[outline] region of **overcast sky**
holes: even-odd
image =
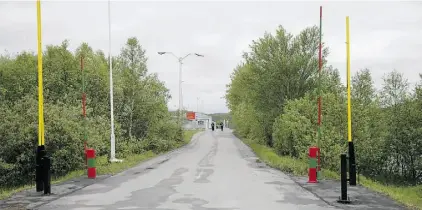
[[[350,16],[351,43],[351,69],[353,73],[362,68],[370,68],[377,87],[381,84],[383,75],[395,69],[403,73],[412,84],[418,81],[422,63],[422,2],[344,2],[336,1],[316,2],[284,1],[258,2],[236,1],[231,2],[215,1],[111,1],[112,54],[117,55],[128,37],[136,36],[147,52],[149,71],[158,73],[159,77],[171,91],[173,98],[169,103],[169,109],[175,109],[178,104],[178,62],[173,56],[159,56],[156,51],[170,51],[180,56],[190,53],[204,53],[205,57],[190,57],[185,60],[183,67],[183,90],[184,106],[196,111],[197,107],[197,97],[200,97],[198,110],[211,113],[228,111],[223,98],[227,85],[230,81],[229,75],[240,61],[242,52],[247,50],[251,41],[262,36],[265,31],[274,32],[278,25],[282,25],[290,32],[296,34],[305,27],[319,24],[319,5],[323,6],[323,40],[330,49],[329,63],[340,70],[344,84],[346,80],[345,16]],[[108,1],[57,1],[42,1],[43,45],[52,44],[59,44],[65,39],[70,39],[70,47],[73,51],[82,42],[88,42],[90,46],[108,53]],[[36,1],[0,1],[0,52],[6,50],[11,53],[27,50],[36,51]]]

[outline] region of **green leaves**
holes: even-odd
[[[289,33],[281,26],[276,30],[275,35],[267,33],[263,37],[252,43],[251,48],[251,52],[244,54],[245,63],[238,66],[233,74],[231,83],[228,87],[227,96],[228,106],[233,112],[242,102],[251,106],[252,112],[255,112],[259,126],[253,128],[259,133],[263,135],[259,137],[265,140],[270,146],[272,143],[272,131],[274,120],[282,113],[283,108],[287,101],[302,97],[307,92],[315,89],[318,69],[319,28],[315,27],[306,28],[296,36]],[[327,56],[328,50],[324,49],[323,58]],[[238,122],[238,116],[233,115],[236,122]]]
[[[84,167],[83,149],[86,134],[88,146],[94,148],[98,156],[109,154],[110,144],[109,64],[108,60],[102,51],[94,51],[87,43],[83,43],[72,53],[68,48],[70,42],[66,40],[58,46],[50,45],[44,53],[43,62],[45,133],[47,151],[53,158],[52,166],[53,176],[60,176]],[[117,155],[136,153],[140,153],[152,148],[156,151],[163,151],[168,150],[182,141],[182,130],[171,120],[167,105],[170,96],[168,90],[155,74],[147,74],[145,51],[141,46],[136,38],[130,38],[122,49],[121,54],[113,59],[114,92],[116,148]],[[37,63],[36,56],[31,53],[23,52],[14,57],[6,56],[0,56],[0,120],[0,141],[4,142],[0,147],[0,186],[25,184],[31,182],[33,178],[35,165],[35,149],[37,145],[38,132]],[[82,116],[82,77],[84,77],[87,100],[87,117],[85,122]],[[81,57],[83,57],[84,72],[81,71]]]
[[[149,129],[154,128],[155,125],[159,126],[162,120],[166,120],[170,119],[167,109],[167,102],[170,97],[168,89],[164,85],[158,78],[156,74],[148,74],[146,63],[145,51],[140,45],[136,38],[129,38],[124,48],[122,48],[121,53],[117,60],[116,69],[117,74],[116,83],[119,87],[117,90],[116,103],[118,112],[117,119],[121,124],[124,131],[124,136],[132,140],[136,139],[140,140],[148,136]]]
[[[319,144],[322,154],[322,167],[338,172],[339,166],[339,154],[347,151],[347,108],[346,87],[341,83],[338,70],[330,66],[324,66],[322,72],[318,75],[318,58],[319,32],[317,27],[306,28],[296,36],[287,32],[283,27],[279,27],[274,34],[265,33],[263,37],[250,44],[250,52],[244,54],[244,61],[236,67],[231,76],[231,83],[227,85],[226,99],[237,131],[241,136],[262,144],[271,145],[278,154],[306,159],[309,146]],[[355,144],[359,173],[383,181],[416,184],[422,182],[422,79],[412,94],[409,90],[409,83],[398,71],[394,71],[384,77],[384,85],[380,91],[374,88],[370,70],[364,68],[352,77],[352,139]],[[317,99],[322,96],[322,116],[321,137],[318,137],[317,114]],[[328,54],[328,49],[323,48],[323,64],[327,63],[325,58]]]
[[[383,105],[388,107],[389,106],[393,106],[397,104],[403,103],[408,96],[409,86],[408,80],[403,77],[403,74],[401,74],[396,70],[394,70],[394,71],[387,75],[383,78],[384,82],[384,85],[381,91],[381,97]]]
[[[370,104],[372,102],[375,97],[376,91],[374,87],[373,88],[373,83],[371,75],[369,69],[364,69],[357,72],[357,73],[352,79],[352,84],[353,88],[352,95],[354,100],[354,104],[358,103],[357,104],[366,106]]]

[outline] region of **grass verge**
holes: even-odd
[[[194,135],[199,132],[204,131],[204,129],[199,129],[201,130],[185,130],[183,134],[183,139],[184,141],[179,145],[176,146],[179,147],[180,147],[185,145],[189,143]]]
[[[360,184],[372,190],[383,194],[388,196],[393,199],[403,204],[412,209],[422,210],[422,185],[417,186],[413,187],[404,187],[385,185],[362,176],[361,175],[359,179]],[[253,142],[249,140],[242,140],[248,145],[249,145],[256,154],[260,159],[262,161],[272,167],[279,169],[284,172],[291,174],[295,176],[306,176],[307,174],[308,165],[306,161],[301,160],[285,156],[280,156],[275,153],[273,149]],[[338,180],[340,175],[336,172],[327,170],[323,170],[322,173],[325,178]]]
[[[107,156],[101,156],[96,158],[96,163],[97,175],[109,174],[113,175],[135,166],[139,164],[144,161],[148,160],[159,155],[151,151],[146,152],[141,154],[132,154],[124,158],[124,162],[120,163],[109,163]],[[30,189],[35,187],[35,185],[26,185],[18,187],[10,188],[0,188],[0,200],[5,199],[18,192],[25,190]],[[75,170],[62,177],[52,179],[52,184],[56,184],[72,179],[86,175],[86,170]],[[185,145],[189,143],[194,134],[203,130],[186,130],[183,135],[184,138],[182,143],[178,144],[175,149]]]

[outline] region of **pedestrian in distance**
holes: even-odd
[[[223,122],[221,122],[220,125],[221,131],[223,131]]]
[[[214,122],[212,122],[211,125],[212,131],[214,131]]]

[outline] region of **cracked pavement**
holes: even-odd
[[[100,181],[50,202],[37,208],[43,210],[57,209],[68,210],[104,210],[108,209],[119,210],[139,209],[176,210],[260,210],[301,209],[305,210],[336,209],[297,184],[287,175],[277,170],[273,169],[258,161],[251,149],[233,135],[231,131],[227,130],[205,131],[195,135],[190,144],[166,157],[160,157],[146,162],[124,172]]]

